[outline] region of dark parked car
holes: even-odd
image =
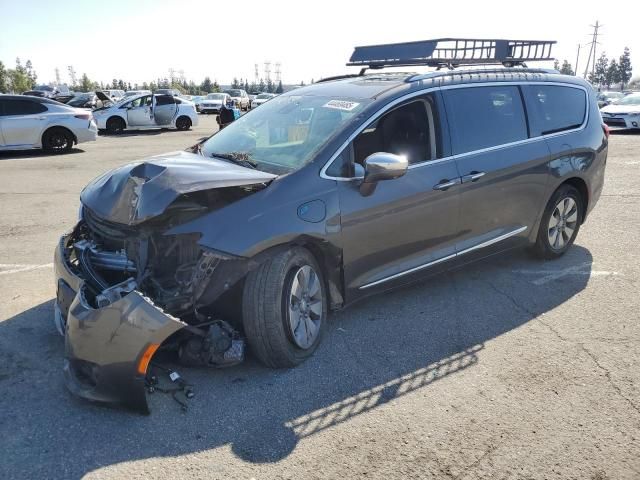
[[[442,70],[424,74],[361,74],[315,83],[272,99],[187,152],[173,153],[118,168],[92,181],[81,193],[81,218],[73,231],[61,239],[54,256],[57,282],[56,323],[66,337],[65,380],[72,392],[93,400],[122,403],[146,413],[145,378],[156,349],[173,350],[184,365],[230,365],[243,359],[245,338],[254,355],[270,367],[293,367],[311,356],[321,340],[329,312],[360,299],[511,248],[528,247],[544,260],[558,258],[569,249],[603,189],[608,142],[592,88],[582,79],[541,70],[515,67],[489,70]]]

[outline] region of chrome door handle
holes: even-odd
[[[487,173],[483,172],[478,172],[474,171],[462,177],[462,183],[474,182],[485,175]]]
[[[452,180],[443,180],[439,183],[434,186],[433,189],[436,190],[445,191],[461,182],[459,177]]]

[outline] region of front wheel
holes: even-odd
[[[126,125],[123,119],[119,117],[110,117],[106,123],[106,129],[108,133],[113,134],[118,134],[122,133],[125,129]]]
[[[254,355],[265,365],[275,368],[292,367],[298,365],[311,356],[319,344],[326,324],[328,305],[322,272],[311,253],[304,248],[294,247],[267,260],[247,276],[243,292],[243,325],[248,342]]]
[[[176,128],[179,130],[183,131],[188,130],[191,128],[192,124],[191,119],[185,116],[181,116],[183,117],[179,117],[176,121]]]
[[[579,230],[584,214],[584,208],[582,198],[578,190],[570,185],[562,185],[551,197],[545,209],[541,221],[535,246],[533,248],[534,253],[539,257],[545,259],[553,259],[558,258],[564,254],[574,242]]]

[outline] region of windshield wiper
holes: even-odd
[[[220,158],[245,167],[250,168],[257,169],[257,162],[251,159],[248,153],[240,152],[218,153],[215,152],[210,154],[210,157]]]

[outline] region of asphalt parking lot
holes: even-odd
[[[617,134],[611,136],[605,192],[570,252],[558,261],[542,263],[519,251],[440,276],[414,286],[365,301],[331,316],[327,335],[314,358],[290,371],[271,371],[250,358],[242,365],[226,370],[180,369],[197,393],[185,413],[167,394],[150,394],[152,414],[147,417],[78,400],[65,391],[61,369],[64,346],[52,323],[54,290],[51,265],[53,249],[59,237],[77,218],[79,190],[93,177],[117,165],[162,152],[183,149],[216,129],[215,116],[201,116],[200,126],[189,132],[162,131],[101,137],[67,155],[49,156],[36,152],[0,153],[0,466],[1,478],[191,478],[405,478],[640,479],[640,134]]]

